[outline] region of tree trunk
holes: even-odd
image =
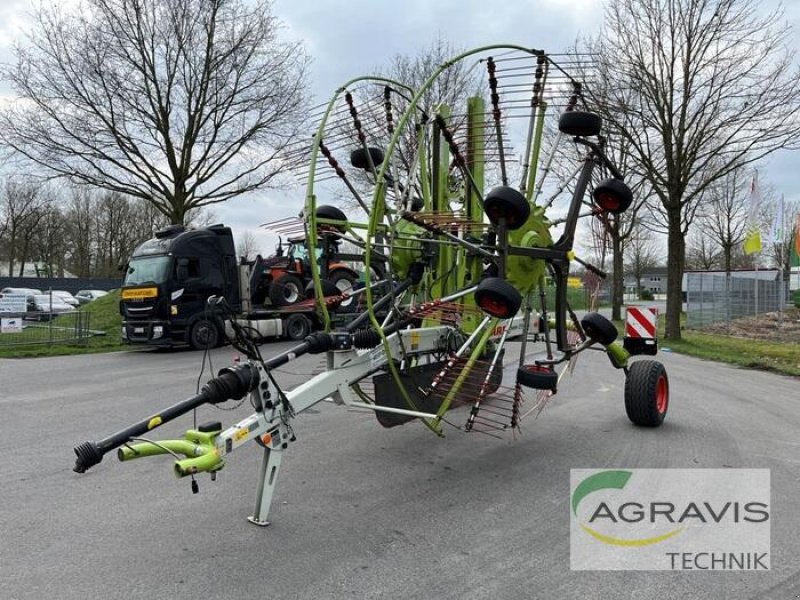
[[[681,210],[677,209],[668,209],[668,246],[667,269],[667,299],[666,314],[665,339],[680,340],[681,336],[680,320],[682,309],[682,280],[685,255],[685,240],[681,225]]]
[[[612,296],[612,320],[618,321],[621,320],[621,308],[624,301],[624,269],[622,245],[619,235],[612,235],[613,267]]]
[[[732,267],[732,259],[733,247],[728,244],[723,245],[724,255],[724,267],[726,275],[730,275]]]

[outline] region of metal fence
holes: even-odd
[[[0,321],[0,348],[33,345],[51,345],[60,343],[81,344],[86,344],[92,334],[90,330],[90,320],[91,314],[87,312],[77,311],[59,314],[37,313],[33,315],[21,316],[3,315]]]
[[[687,327],[695,329],[707,327],[716,323],[723,323],[767,313],[781,313],[789,304],[789,294],[787,282],[782,279],[761,279],[727,276],[723,274],[697,273],[687,273],[686,286],[686,299]]]

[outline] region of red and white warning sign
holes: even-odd
[[[656,332],[658,311],[656,307],[626,307],[626,337],[633,338],[656,338]]]

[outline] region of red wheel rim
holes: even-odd
[[[502,318],[507,317],[510,311],[507,303],[487,295],[479,300],[478,304],[482,309],[490,315],[495,317]]]
[[[664,414],[667,410],[669,400],[668,383],[665,376],[661,375],[657,381],[656,394],[656,407],[659,414]]]

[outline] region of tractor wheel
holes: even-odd
[[[311,333],[311,322],[304,314],[296,313],[288,316],[283,322],[283,336],[292,341],[302,341]]]
[[[522,302],[522,297],[519,291],[512,285],[503,279],[495,277],[489,277],[481,280],[475,293],[475,300],[477,304],[483,311],[491,316],[504,319],[513,317],[518,312]]]
[[[324,278],[320,280],[322,291],[324,297],[338,296],[340,293],[339,288],[329,280]],[[311,299],[316,298],[316,292],[313,280],[306,285],[304,293],[306,298]]]
[[[525,365],[517,370],[517,381],[519,384],[529,388],[556,391],[558,380],[558,375],[553,368],[544,366],[534,365]]]
[[[627,210],[633,200],[633,193],[625,183],[620,180],[611,178],[602,182],[593,190],[593,197],[596,204],[602,209],[613,214],[619,214]]]
[[[632,363],[627,373],[625,387],[625,406],[628,417],[636,425],[648,427],[657,427],[662,424],[667,413],[669,402],[669,384],[666,369],[660,362],[649,360],[640,360]]]
[[[337,289],[339,294],[346,293],[351,293],[355,290],[356,278],[353,274],[343,269],[338,269],[330,274],[329,280]],[[358,306],[358,302],[357,298],[349,297],[341,302],[339,306],[339,312],[346,313],[356,312]]]
[[[617,329],[612,322],[600,314],[595,312],[586,314],[581,321],[581,325],[588,337],[604,346],[608,346],[615,341],[618,335]]]
[[[599,115],[592,113],[580,111],[569,111],[561,114],[558,125],[559,131],[570,136],[578,136],[582,137],[599,135],[602,127],[602,119]]]
[[[218,328],[214,321],[209,319],[201,318],[193,323],[189,332],[189,343],[193,349],[200,350],[217,347],[220,343],[221,336]]]
[[[497,186],[488,193],[484,200],[484,211],[493,225],[497,225],[500,219],[505,218],[507,230],[516,230],[523,226],[530,215],[530,206],[525,196],[515,189],[507,186]]]
[[[269,288],[269,296],[273,306],[280,307],[295,304],[303,298],[303,289],[302,282],[298,276],[290,273],[284,275],[279,279],[272,282]]]

